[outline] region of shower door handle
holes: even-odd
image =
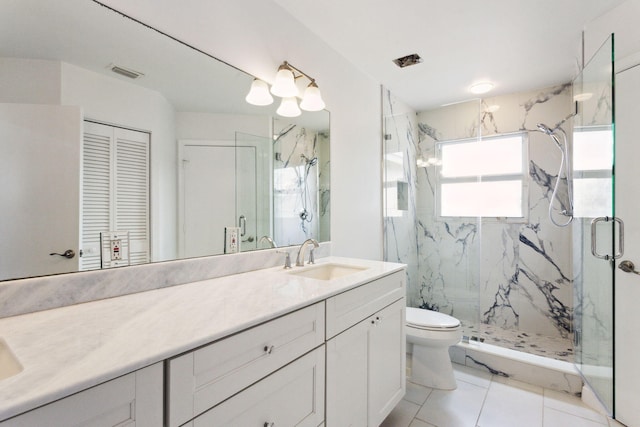
[[[591,223],[591,251],[593,256],[599,259],[609,260],[613,260],[618,259],[622,257],[624,252],[624,222],[620,218],[614,217],[610,217],[606,216],[602,217],[594,218]],[[619,224],[619,228],[618,251],[613,255],[606,254],[604,255],[597,253],[597,236],[596,229],[597,223],[602,222],[609,222],[611,221]]]
[[[640,275],[640,272],[637,271],[633,262],[629,260],[624,260],[619,264],[618,268],[625,272],[629,273],[633,273],[635,274]]]
[[[238,222],[238,225],[241,229],[241,237],[244,237],[246,233],[246,219],[245,215],[240,215]]]

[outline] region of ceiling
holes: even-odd
[[[267,107],[259,107],[248,104],[244,98],[250,87],[253,77],[242,71],[136,22],[94,2],[85,0],[66,0],[62,2],[53,2],[46,0],[15,0],[0,2],[0,40],[10,41],[0,45],[0,58],[24,58],[62,61],[130,84],[147,88],[159,93],[178,111],[271,116],[275,116],[277,102]],[[328,113],[324,112],[307,112],[296,118],[287,118],[286,122],[316,129],[327,129]],[[133,80],[111,72],[112,64],[143,73],[143,77]]]
[[[572,80],[581,66],[581,35],[585,25],[625,0],[439,0],[407,0],[391,1],[373,0],[325,1],[320,4],[314,0],[274,0],[284,9],[362,71],[381,83],[399,98],[418,111],[473,98],[467,88],[475,82],[488,80],[496,84],[491,96],[546,87]],[[401,70],[391,60],[414,53],[424,58],[422,63]]]

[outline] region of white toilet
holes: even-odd
[[[449,347],[458,343],[462,337],[462,330],[459,320],[446,314],[424,309],[406,307],[406,330],[407,342],[413,345],[411,364],[411,381],[424,386],[437,389],[452,390],[457,387],[449,354]]]

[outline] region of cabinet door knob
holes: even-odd
[[[275,423],[273,422],[265,422],[264,425],[264,427],[275,427]]]
[[[276,346],[270,345],[272,346],[266,346],[265,345],[264,350],[266,354],[271,354],[273,351],[275,347]]]

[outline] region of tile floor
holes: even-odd
[[[455,375],[459,387],[453,391],[434,390],[408,382],[406,395],[383,423],[381,427],[551,427],[617,427],[622,425],[587,407],[577,397],[502,377],[494,376],[486,372],[454,364]]]

